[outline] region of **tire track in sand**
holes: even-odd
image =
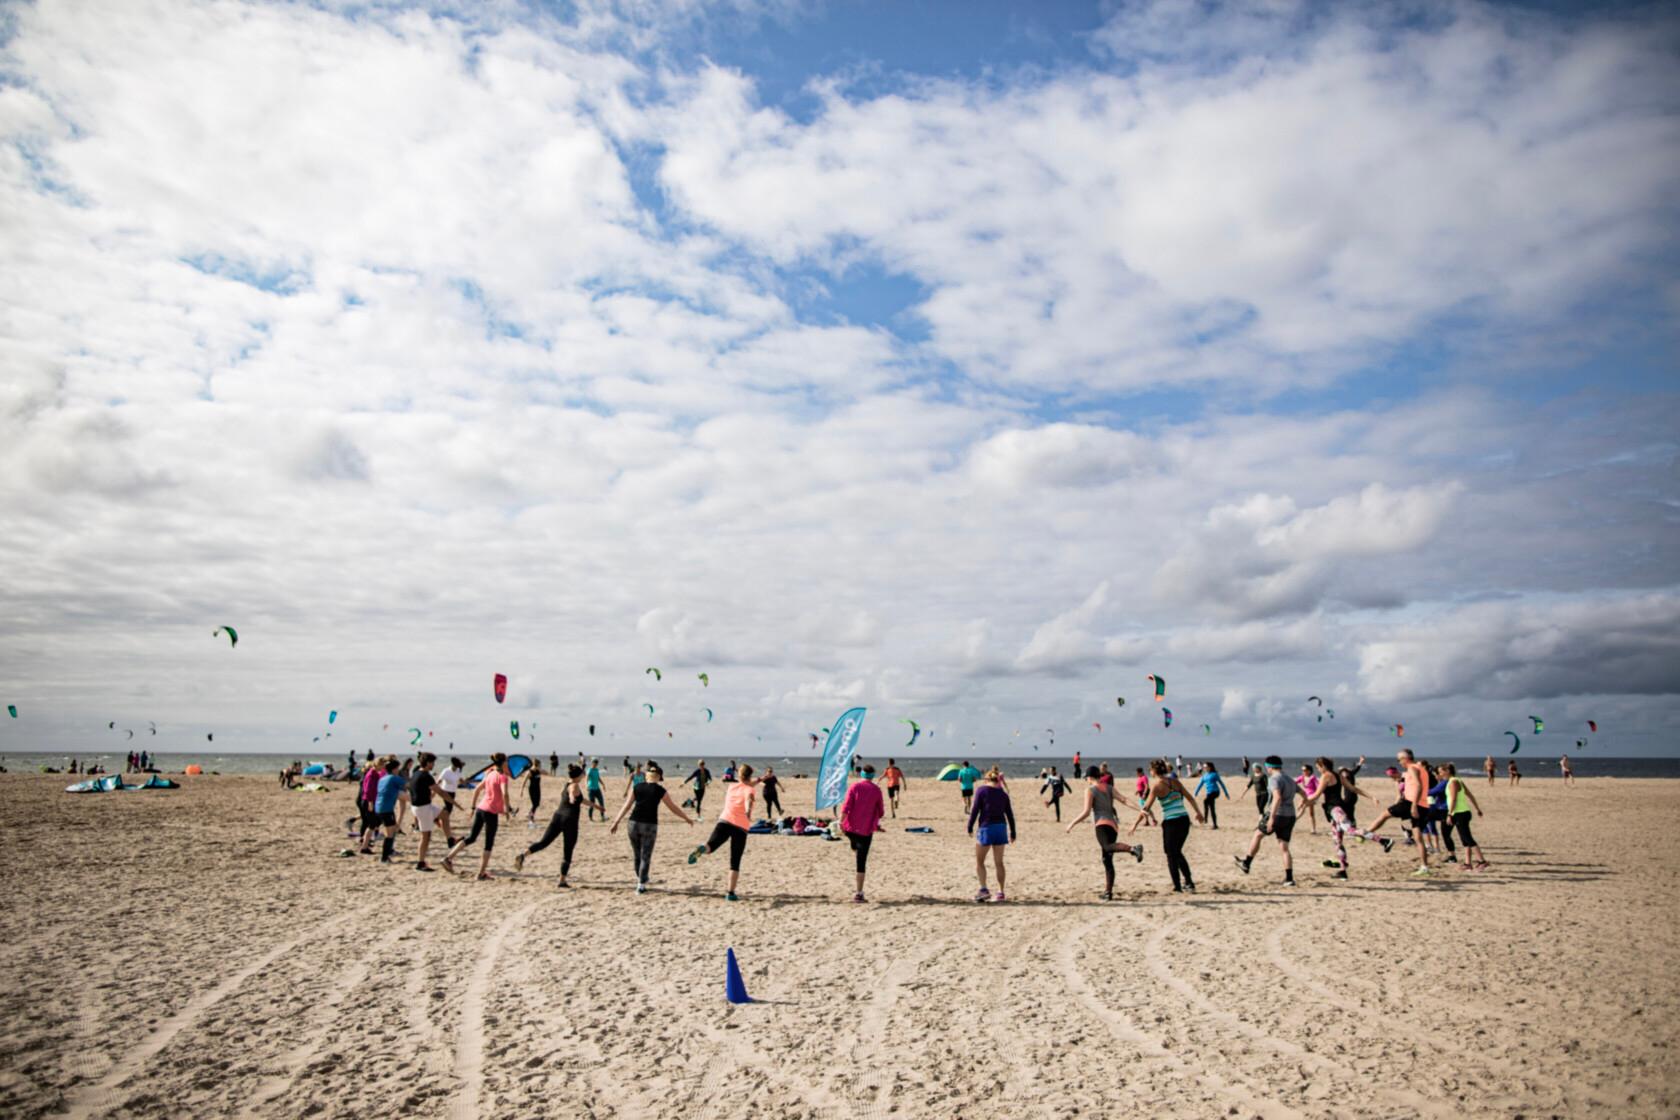
[[[347,923],[355,915],[343,914],[328,920],[292,939],[276,946],[208,991],[193,998],[181,1009],[162,1023],[137,1046],[128,1052],[97,1083],[83,1086],[71,1094],[61,1115],[77,1120],[86,1120],[119,1105],[127,1096],[117,1092],[122,1083],[144,1068],[146,1064],[209,1009],[238,990],[250,979],[312,938],[326,934]]]
[[[1193,1067],[1168,1049],[1158,1037],[1141,1029],[1126,1015],[1102,1002],[1078,968],[1076,947],[1088,933],[1111,920],[1107,915],[1070,930],[1061,940],[1058,951],[1059,968],[1070,990],[1090,1014],[1105,1026],[1115,1037],[1139,1050],[1145,1059],[1161,1063],[1179,1078],[1206,1085],[1253,1115],[1303,1120],[1303,1114],[1279,1102],[1254,1094],[1228,1081],[1219,1073],[1199,1063]]]
[[[505,942],[515,929],[527,919],[541,902],[535,900],[503,920],[481,949],[473,974],[463,994],[454,1063],[454,1073],[462,1082],[461,1091],[455,1096],[451,1114],[458,1120],[477,1120],[481,1114],[479,1103],[483,1088],[484,1028],[483,1020],[485,1004],[494,976],[495,965]]]
[[[281,1058],[280,1063],[285,1073],[267,1079],[253,1091],[239,1114],[242,1120],[255,1120],[257,1108],[274,1100],[286,1092],[314,1058],[328,1038],[331,1016],[351,992],[366,983],[376,961],[418,927],[430,920],[431,914],[423,914],[389,931],[358,959],[335,978],[329,989],[329,995],[311,1010],[314,1022],[302,1040]]]

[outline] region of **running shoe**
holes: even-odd
[[[734,892],[726,892],[725,899],[727,901],[735,902],[740,900],[739,896]]]
[[[854,894],[853,901],[855,903],[862,903],[866,902],[865,896],[860,892]]]
[[[706,846],[702,844],[696,847],[687,857],[687,862],[691,865],[695,864],[702,856],[706,854]]]
[[[1186,882],[1184,886],[1185,891],[1192,894],[1196,894],[1196,885],[1192,882]]]
[[[558,889],[570,889],[570,884],[563,880],[559,880],[556,885]]]
[[[527,853],[522,852],[517,854],[514,859],[514,870],[517,872],[522,872],[524,863]]]
[[[1104,891],[1100,897],[1105,901],[1113,901],[1113,894],[1109,891]]]
[[[1144,845],[1135,845],[1132,850],[1132,854],[1137,862],[1141,864],[1144,858]]]
[[[991,896],[989,889],[985,888],[981,888],[976,894],[974,898],[974,902],[987,902]]]
[[[1284,880],[1280,885],[1287,888],[1295,888],[1297,885],[1296,881],[1291,878]]]
[[[453,874],[455,870],[451,858],[446,856],[441,865],[444,871]]]
[[[1338,870],[1332,877],[1333,879],[1346,880],[1348,879],[1348,873],[1344,870]]]
[[[1385,854],[1390,853],[1393,849],[1396,843],[1390,838],[1384,837],[1378,839],[1381,845]]]
[[[1006,897],[1004,892],[1001,890],[992,897],[991,901],[995,903],[1002,903],[1006,901]]]
[[[635,892],[639,894],[643,894],[647,893],[647,883],[636,883]]]
[[[1241,872],[1246,875],[1250,873],[1250,864],[1241,857],[1233,856],[1233,860]]]
[[[1459,863],[1455,854],[1451,854],[1446,857],[1444,863],[1453,864]]]
[[[425,863],[417,863],[414,870],[421,872],[433,872],[436,870]]]
[[[1420,866],[1411,873],[1413,877],[1428,877],[1433,875],[1433,869],[1426,866]]]

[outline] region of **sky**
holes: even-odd
[[[468,749],[779,755],[800,752],[847,707],[867,706],[864,755],[1383,753],[1398,723],[1425,752],[1502,755],[1515,729],[1531,754],[1677,755],[1680,720],[1680,16],[1663,4],[1002,3],[588,0],[571,3],[37,2],[0,10],[0,702],[1,751],[152,748],[326,753],[329,710],[335,747],[398,749],[415,726]]]

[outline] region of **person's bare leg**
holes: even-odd
[[[864,893],[864,888],[866,873],[860,871],[855,873],[856,887],[856,894],[861,895]]]
[[[739,875],[739,870],[731,869],[728,874],[727,885],[728,893],[735,894],[737,890]]]
[[[987,847],[977,845],[975,850],[976,854],[976,869],[980,891],[988,891],[988,884],[986,866]]]
[[[429,849],[432,833],[428,831],[420,833],[420,842],[417,855],[417,865],[424,866]]]
[[[478,878],[489,878],[488,867],[491,856],[491,851],[487,845],[481,854]]]
[[[998,884],[998,894],[1001,895],[1005,893],[1006,874],[1005,869],[1004,848],[1001,844],[991,848],[996,877]]]

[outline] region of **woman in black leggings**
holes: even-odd
[[[615,833],[627,814],[630,818],[628,830],[635,866],[637,893],[646,893],[651,867],[651,859],[658,832],[658,809],[662,804],[691,827],[695,822],[672,799],[662,783],[663,771],[656,763],[649,763],[646,770],[647,779],[639,784],[631,784],[619,813],[610,826],[609,832]]]
[[[570,887],[567,878],[578,836],[580,808],[585,799],[581,785],[584,770],[575,763],[567,769],[568,785],[562,790],[559,808],[555,811],[541,839],[529,846],[514,858],[515,872],[522,871],[526,857],[544,849],[557,838],[564,838],[560,876],[557,886],[561,888]]]
[[[1153,777],[1147,798],[1138,817],[1139,822],[1154,802],[1159,802],[1162,809],[1160,825],[1163,848],[1166,855],[1174,891],[1196,892],[1189,864],[1183,854],[1183,847],[1190,830],[1189,813],[1193,812],[1198,823],[1204,823],[1203,813],[1164,759],[1156,759],[1150,766]]]
[[[1142,861],[1144,850],[1142,845],[1132,845],[1118,840],[1118,823],[1113,801],[1113,784],[1100,782],[1101,772],[1094,764],[1084,772],[1087,785],[1083,809],[1079,816],[1070,822],[1065,831],[1069,833],[1089,816],[1093,819],[1105,874],[1105,886],[1102,897],[1112,901],[1115,876],[1113,857],[1116,852],[1131,854],[1138,863]]]

